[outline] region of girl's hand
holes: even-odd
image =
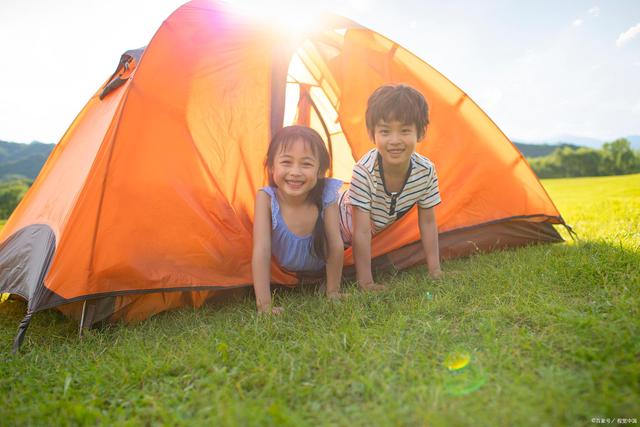
[[[258,313],[259,315],[268,314],[279,315],[284,311],[284,307],[271,307],[270,309],[268,308],[262,309],[258,309]]]
[[[373,282],[368,282],[370,283],[359,283],[359,288],[363,291],[373,291],[375,292],[385,290],[386,288],[384,285]]]

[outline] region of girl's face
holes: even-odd
[[[279,190],[286,196],[296,198],[305,198],[308,194],[315,186],[319,177],[319,161],[310,144],[301,139],[298,139],[283,147],[275,156],[271,172],[273,177],[273,180]]]

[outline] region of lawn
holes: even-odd
[[[256,317],[253,298],[241,295],[231,301],[162,314],[134,326],[115,325],[89,332],[79,341],[76,324],[53,310],[35,315],[20,354],[11,356],[11,344],[25,308],[19,301],[0,304],[0,354],[4,368],[0,377],[0,425],[84,424],[323,425],[443,425],[590,425],[597,421],[640,422],[640,175],[633,176],[548,180],[543,183],[566,220],[580,236],[579,241],[478,255],[444,263],[445,270],[457,271],[440,282],[429,281],[421,267],[380,278],[390,289],[378,294],[359,293],[352,284],[345,284],[350,297],[336,304],[327,301],[310,288],[279,292],[275,302],[287,308],[281,317]]]

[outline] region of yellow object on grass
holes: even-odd
[[[451,395],[458,396],[466,395],[479,389],[486,383],[486,377],[482,368],[477,363],[471,364],[471,356],[469,352],[465,350],[457,350],[448,354],[445,359],[444,364],[448,371],[444,378],[443,386],[446,392]]]
[[[465,351],[458,351],[451,353],[446,357],[445,362],[445,366],[451,371],[456,371],[464,368],[470,363],[471,357],[469,353]]]

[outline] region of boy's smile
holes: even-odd
[[[392,120],[388,122],[381,120],[375,125],[374,132],[374,142],[381,156],[385,171],[390,171],[405,172],[409,165],[411,156],[415,151],[416,145],[418,141],[416,126],[412,123],[406,123],[396,120]]]

